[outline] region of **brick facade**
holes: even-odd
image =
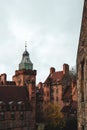
[[[78,130],[87,130],[87,115],[86,117],[87,113],[87,0],[84,0],[84,5],[83,12],[82,23],[80,36],[78,49],[77,58],[77,81],[78,97],[78,117],[77,115],[78,119]]]
[[[76,80],[75,76],[71,73],[70,73],[69,69],[69,65],[68,64],[64,64],[63,66],[63,70],[61,71],[55,71],[55,68],[53,67],[50,68],[50,72],[48,77],[47,78],[44,83],[39,83],[37,87],[38,91],[39,91],[38,95],[41,95],[40,97],[38,96],[38,100],[36,104],[39,106],[37,110],[39,112],[37,113],[43,112],[44,119],[46,116],[46,109],[48,105],[48,103],[52,102],[52,103],[56,104],[60,104],[59,105],[64,116],[75,116],[76,118],[77,108],[77,93],[76,84]],[[41,94],[40,94],[41,88],[43,93]],[[37,118],[42,118],[39,115],[41,114],[36,115],[40,117]],[[44,100],[42,100],[40,102],[40,98]],[[68,108],[70,109],[67,109]]]
[[[7,77],[6,74],[1,74],[0,77],[0,130],[36,130],[36,70],[33,70],[33,65],[31,61],[30,62],[29,54],[26,49],[23,54],[21,63],[19,65],[19,70],[17,70],[15,71],[15,75],[13,77],[13,81],[7,81]]]

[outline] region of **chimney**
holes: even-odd
[[[4,74],[1,74],[1,81],[4,85],[6,82],[6,80],[7,76],[4,72]]]
[[[50,74],[54,73],[55,72],[55,68],[53,67],[51,67],[50,70]]]
[[[63,64],[63,74],[69,74],[69,65],[67,64]]]
[[[39,81],[38,86],[39,89],[42,88],[43,85],[41,81],[40,83]]]

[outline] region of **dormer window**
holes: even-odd
[[[9,110],[11,111],[10,114],[11,119],[14,120],[15,118],[15,105],[14,101],[10,101],[9,104]]]
[[[18,107],[20,118],[20,120],[23,120],[24,118],[24,107],[25,109],[23,101],[19,101],[18,103]]]
[[[24,109],[24,105],[23,101],[19,101],[18,104],[18,110],[23,111]]]
[[[11,119],[14,120],[15,118],[15,112],[13,110],[11,113]]]
[[[15,111],[15,105],[14,101],[10,101],[9,104],[10,111]]]
[[[0,111],[5,111],[5,103],[2,101],[0,101]]]
[[[23,120],[24,118],[24,112],[22,111],[20,111],[20,119]]]
[[[5,118],[5,113],[4,112],[0,112],[0,120],[4,120]]]

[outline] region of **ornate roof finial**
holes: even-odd
[[[25,51],[27,51],[27,41],[25,41]]]

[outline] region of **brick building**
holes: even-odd
[[[43,112],[44,119],[46,116],[46,109],[48,105],[49,102],[51,102],[55,104],[59,104],[59,105],[64,116],[76,116],[77,110],[76,112],[77,108],[77,94],[76,83],[76,79],[75,75],[70,72],[69,70],[69,66],[68,64],[64,64],[63,66],[63,70],[61,71],[55,71],[55,68],[53,67],[50,68],[50,72],[49,75],[43,84],[41,83],[39,83],[37,88],[40,94],[41,88],[43,93],[42,93],[40,97],[38,95],[38,97],[42,99],[42,101],[38,100],[37,102],[38,106],[39,106],[37,112],[38,110],[38,114],[39,112]],[[40,116],[37,118],[41,118]],[[40,109],[41,108],[43,109]]]
[[[78,97],[78,116],[77,114],[78,120],[78,130],[87,130],[87,0],[84,0],[84,5],[83,12],[82,23],[80,36],[78,48],[77,59],[77,81]]]
[[[22,59],[20,64],[19,65],[19,70],[15,71],[15,75],[13,77],[13,81],[7,81],[6,74],[4,74],[0,75],[0,130],[35,130],[36,128],[35,116],[36,102],[36,93],[35,95],[36,87],[36,70],[33,70],[33,65],[30,60],[29,55],[26,48],[22,56]]]
[[[43,97],[44,97],[43,93],[44,95],[43,88],[43,84],[40,82],[38,85],[38,87],[36,87],[36,121],[37,123],[41,123],[44,122],[43,108],[43,100],[44,102]]]

